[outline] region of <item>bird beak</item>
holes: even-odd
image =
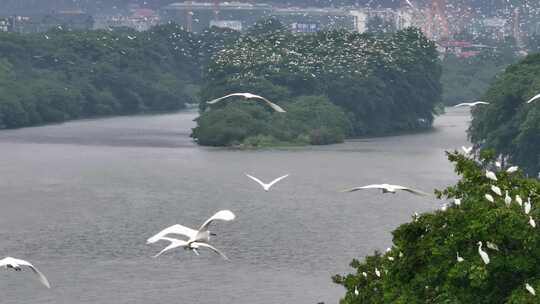
[[[216,236],[218,235],[214,233],[210,233],[210,236]]]

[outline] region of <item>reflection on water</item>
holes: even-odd
[[[452,110],[436,120],[434,132],[410,135],[353,140],[341,145],[248,151],[198,147],[188,138],[196,113],[191,112],[166,115],[126,117],[72,122],[64,124],[0,132],[0,186],[2,212],[0,216],[0,254],[30,259],[47,274],[54,288],[46,291],[29,273],[0,272],[2,303],[113,303],[117,304],[184,303],[336,303],[344,290],[331,283],[331,275],[349,271],[348,264],[353,257],[361,257],[377,249],[384,250],[391,242],[390,230],[410,219],[411,213],[434,209],[443,204],[432,198],[419,198],[406,193],[382,196],[377,191],[346,194],[337,191],[346,187],[383,182],[404,184],[428,191],[453,183],[456,177],[444,154],[445,150],[458,148],[467,143],[465,132],[469,112]],[[195,227],[214,212],[225,207],[237,213],[237,221],[215,224],[215,245],[232,258],[228,263],[206,251],[199,258],[181,250],[153,259],[163,244],[145,245],[145,239],[168,225],[179,223]],[[243,175],[246,171],[268,181],[287,172],[290,176],[267,193]]]

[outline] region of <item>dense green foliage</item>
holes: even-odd
[[[344,276],[338,275],[333,278],[335,282],[346,287],[347,293],[340,303],[486,303],[538,303],[538,299],[525,290],[526,282],[540,292],[540,235],[535,227],[529,224],[530,217],[538,222],[540,210],[537,205],[540,201],[540,184],[537,180],[527,179],[520,172],[508,173],[504,170],[495,172],[499,181],[493,181],[485,177],[485,169],[494,170],[492,153],[483,153],[481,163],[457,153],[451,153],[448,158],[455,163],[456,172],[462,177],[456,185],[436,193],[441,198],[462,200],[460,204],[449,204],[445,209],[413,217],[413,221],[402,225],[393,232],[393,245],[390,251],[383,254],[377,252],[363,261],[353,260],[351,266],[356,269],[355,273]],[[532,210],[528,216],[515,199],[516,194],[523,198],[524,206],[530,196]],[[491,261],[488,265],[483,262],[478,252],[478,241],[483,241],[483,250],[488,253]],[[491,189],[492,184],[502,188],[503,196],[496,195]],[[513,199],[509,206],[504,202],[505,190]],[[499,251],[487,248],[487,242],[495,243]],[[485,194],[491,194],[495,199],[493,204],[485,198]],[[375,269],[380,271],[380,278],[374,274]],[[465,261],[457,262],[457,254]]]
[[[530,104],[526,104],[527,100],[540,92],[540,53],[529,56],[519,63],[509,67],[488,90],[483,99],[491,103],[489,106],[478,106],[473,111],[473,118],[469,131],[469,135],[472,141],[480,147],[493,148],[498,153],[508,158],[512,162],[521,166],[530,174],[534,176],[540,171],[540,102],[536,101]]]
[[[288,111],[292,100],[305,95],[327,96],[330,102],[342,108],[345,112],[351,126],[349,136],[372,135],[430,127],[433,119],[434,106],[440,100],[441,90],[439,79],[441,71],[434,45],[415,29],[409,29],[386,35],[361,34],[343,31],[331,31],[295,36],[271,20],[264,26],[258,26],[213,57],[208,69],[203,90],[203,99],[209,100],[234,92],[254,92],[280,104]],[[206,142],[201,133],[193,133],[202,145]],[[204,115],[218,116],[208,111],[203,113],[200,122],[205,121]]]
[[[94,31],[78,32],[55,30],[42,34],[27,35],[0,33],[0,128],[11,128],[99,115],[130,114],[151,111],[178,110],[194,99],[193,86],[200,82],[202,71],[200,67],[206,64],[215,50],[222,48],[228,39],[235,39],[236,34],[215,29],[196,35],[182,31],[177,25],[169,24],[141,33],[126,29],[111,31]]]
[[[258,147],[288,144],[328,144],[342,142],[349,129],[348,121],[343,111],[338,107],[330,103],[326,97],[320,96],[302,96],[290,103],[286,113],[273,113],[265,106],[252,101],[236,103],[235,102],[225,103],[219,107],[206,112],[197,119],[198,126],[193,131],[193,137],[197,139],[199,144],[205,145],[218,146],[244,145],[250,147]]]
[[[499,44],[493,49],[484,50],[478,55],[468,58],[458,58],[450,54],[442,60],[442,66],[443,70],[441,80],[443,87],[443,101],[445,105],[454,105],[458,103],[479,100],[495,80],[498,74],[501,74],[507,66],[518,61],[518,57],[512,43]]]

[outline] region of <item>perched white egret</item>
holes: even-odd
[[[535,220],[530,216],[529,217],[529,223],[531,227],[535,228],[536,226]]]
[[[499,251],[499,249],[497,245],[489,241],[487,241],[486,244],[486,246],[490,249],[497,251]]]
[[[508,173],[513,173],[518,171],[519,167],[517,166],[513,166],[509,167],[506,171]]]
[[[496,181],[498,180],[495,173],[491,171],[487,170],[486,169],[486,173],[485,176],[489,179],[494,180],[492,181]]]
[[[498,186],[492,185],[491,188],[492,191],[496,194],[500,196],[502,196],[502,192],[500,188]]]
[[[246,173],[245,175],[256,182],[260,185],[262,186],[265,191],[269,191],[270,189],[273,185],[289,176],[289,174],[284,175],[275,179],[269,183],[265,183],[263,182],[259,179],[253,176]]]
[[[478,252],[483,261],[486,265],[490,263],[490,259],[488,255],[485,251],[482,250],[482,243],[480,240],[478,243]]]
[[[510,206],[511,202],[512,202],[512,198],[509,195],[509,193],[507,189],[505,192],[506,194],[504,200],[506,205],[509,206]]]
[[[394,257],[390,256],[388,258],[389,261],[394,261]]]
[[[29,262],[24,260],[14,258],[10,257],[6,257],[6,258],[0,260],[0,268],[3,267],[7,269],[11,269],[16,271],[20,271],[24,268],[21,267],[27,267],[33,271],[38,277],[41,283],[48,288],[51,288],[50,284],[47,278],[34,266]]]
[[[485,198],[489,201],[493,203],[494,203],[494,199],[492,195],[488,194],[485,194]]]
[[[527,103],[530,103],[538,99],[539,97],[540,99],[540,94],[538,94],[536,95],[527,101]]]
[[[456,256],[457,262],[460,262],[458,263],[465,261],[464,258],[459,255],[459,252],[456,252]]]
[[[357,286],[355,286],[354,293],[357,297],[359,294],[359,290],[358,292]]]
[[[430,195],[426,193],[419,190],[398,185],[382,184],[371,184],[373,185],[362,186],[344,190],[341,192],[352,192],[361,190],[372,189],[378,189],[382,190],[382,193],[396,193],[397,190],[405,191],[409,192],[413,194],[424,196]]]
[[[172,243],[156,256],[160,255],[164,252],[174,248],[183,247],[189,249],[198,254],[196,249],[200,247],[205,247],[212,250],[226,258],[222,253],[207,243],[209,242],[211,236],[216,235],[209,231],[209,227],[212,222],[216,220],[230,221],[235,219],[235,214],[228,210],[220,210],[202,224],[198,230],[196,230],[177,224],[164,229],[147,240],[147,244],[154,243],[163,240],[171,242]],[[177,234],[189,237],[187,241],[180,240],[168,237],[165,237],[170,234]]]
[[[448,204],[444,203],[441,207],[440,210],[444,212],[447,211],[448,207]]]
[[[535,289],[530,285],[531,284],[526,283],[525,287],[527,291],[533,295],[534,297],[536,294]]]
[[[455,198],[454,201],[454,205],[459,206],[461,205],[461,199]]]
[[[399,252],[399,256],[398,254],[399,258],[402,258],[404,256],[403,252]]]
[[[474,102],[466,102],[458,104],[454,106],[455,108],[460,107],[473,107],[479,105],[490,105],[488,104],[490,103],[481,101],[478,101]]]
[[[367,273],[366,272],[362,272],[362,274],[366,279],[367,277]]]
[[[495,164],[496,167],[500,169],[501,167],[502,169],[502,165],[500,161],[496,161]]]
[[[380,271],[376,268],[375,267],[375,272],[376,276],[380,278],[381,276],[381,275]]]
[[[517,194],[515,198],[516,202],[520,205],[518,206],[523,206],[523,202],[521,197],[518,195]]]
[[[532,205],[531,206],[530,197],[529,200],[524,203],[523,205],[525,214],[529,215],[528,214],[530,213]]]
[[[473,148],[474,147],[468,147],[462,146],[462,149],[466,155],[468,155],[472,152]]]
[[[233,93],[228,95],[206,102],[208,103],[206,104],[214,104],[228,98],[233,97],[243,97],[247,99],[256,99],[264,101],[267,104],[274,110],[281,113],[285,113],[286,111],[278,105],[261,96],[249,93]]]

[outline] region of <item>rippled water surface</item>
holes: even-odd
[[[444,154],[445,150],[458,148],[467,143],[465,131],[469,118],[468,112],[451,110],[436,120],[434,131],[420,134],[353,140],[341,145],[256,151],[237,151],[196,146],[189,137],[195,113],[129,117],[79,121],[56,125],[0,132],[0,256],[8,255],[28,259],[48,275],[54,289],[46,290],[28,273],[0,272],[1,304],[56,303],[77,304],[82,303],[141,304],[170,303],[337,303],[344,290],[331,282],[331,275],[350,271],[348,264],[353,257],[362,257],[376,249],[383,250],[391,243],[390,231],[409,219],[412,213],[438,208],[442,203],[429,198],[419,198],[406,193],[382,195],[375,191],[344,194],[337,191],[345,187],[384,182],[410,185],[430,192],[456,181],[456,177]],[[150,258],[166,244],[145,245],[145,240],[163,228],[176,223],[196,227],[216,210],[232,209],[237,215],[237,221],[216,224],[214,244],[228,255],[232,261],[225,262],[212,253],[204,252],[198,257],[182,250],[171,252],[157,259]],[[245,172],[270,180],[288,172],[291,176],[267,193],[245,176]]]

